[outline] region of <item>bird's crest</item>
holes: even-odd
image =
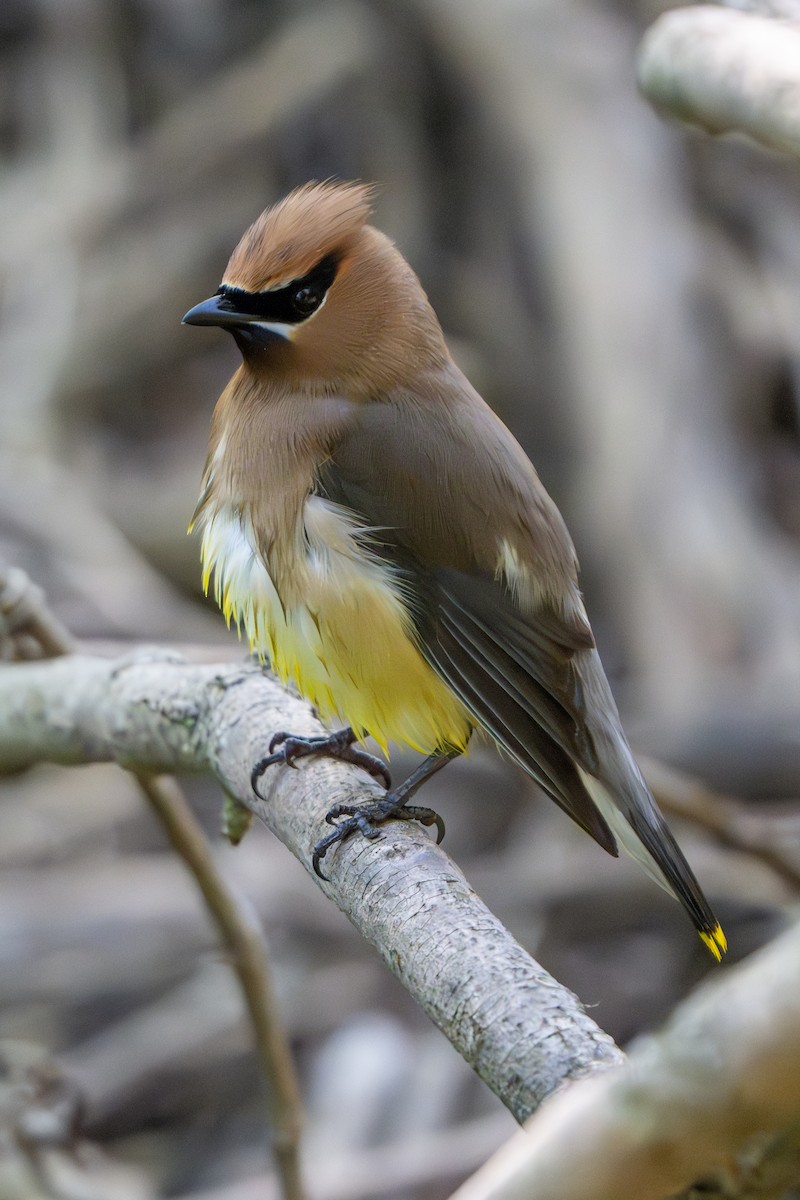
[[[347,244],[363,227],[371,212],[373,186],[359,183],[310,183],[296,189],[278,204],[264,211],[246,232],[234,251],[224,274],[223,283],[252,292],[258,292],[278,287],[304,275],[327,255],[339,250],[346,252]]]

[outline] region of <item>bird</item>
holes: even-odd
[[[361,805],[333,807],[326,816],[333,830],[314,847],[313,866],[318,875],[329,848],[359,832],[373,839],[388,818],[415,819],[444,831],[436,812],[408,802],[431,775],[464,751],[474,730],[481,730],[610,855],[624,847],[681,906],[717,961],[727,949],[725,934],[658,808],[632,754],[596,647],[579,584],[577,555],[565,523],[522,447],[457,367],[421,282],[390,238],[370,223],[375,193],[371,184],[328,180],[301,186],[257,217],[233,251],[216,293],[183,316],[184,324],[219,327],[232,334],[243,359],[215,407],[200,495],[190,529],[200,529],[203,587],[213,589],[222,611],[283,682],[292,682],[326,722],[344,721],[345,727],[312,739],[279,732],[251,774],[254,789],[266,769],[317,752],[359,763],[386,784],[385,797]],[[407,745],[427,756],[409,778],[392,790],[386,765],[357,744],[370,735],[387,755],[389,741]]]

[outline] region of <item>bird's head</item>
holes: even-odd
[[[444,360],[446,352],[437,319],[416,276],[388,238],[367,224],[371,209],[372,188],[364,184],[316,183],[301,187],[261,215],[246,232],[233,253],[216,294],[189,311],[182,320],[187,324],[220,326],[232,333],[250,370],[367,393],[402,381],[413,362],[421,367]]]

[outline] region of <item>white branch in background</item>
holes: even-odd
[[[639,50],[638,77],[643,94],[661,111],[714,133],[744,132],[770,148],[800,156],[800,25],[752,13],[707,6],[679,8],[663,14],[646,33]]]
[[[796,21],[800,21],[800,0],[715,0],[715,2],[732,9],[754,12],[766,16]]]
[[[800,1166],[800,924],[742,964],[715,977],[679,1007],[661,1033],[637,1041],[625,1066],[604,1076],[581,1082],[546,1105],[516,1137],[455,1193],[454,1200],[665,1200],[699,1176],[719,1173],[730,1182],[713,1195],[779,1197],[798,1179]]]
[[[249,774],[277,730],[311,734],[323,731],[305,704],[288,694],[257,666],[192,666],[157,651],[112,661],[80,656],[0,667],[0,773],[47,761],[69,764],[112,760],[139,771],[166,772],[212,771],[226,792],[259,816],[309,870],[313,846],[325,832],[324,815],[333,804],[373,800],[380,790],[360,769],[324,760],[304,760],[295,771],[277,766],[261,777],[262,804],[252,793]],[[483,904],[445,853],[412,823],[389,822],[376,841],[355,838],[330,852],[324,864],[331,881],[320,885],[379,952],[407,989],[475,1070],[521,1121],[563,1084],[624,1060],[613,1041],[586,1015],[577,999],[534,962]]]

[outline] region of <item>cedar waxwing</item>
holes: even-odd
[[[439,823],[432,810],[406,806],[424,779],[466,748],[473,727],[481,728],[610,854],[620,844],[681,904],[716,959],[727,949],[724,934],[645,784],[625,738],[579,592],[576,555],[566,525],[520,446],[455,365],[420,282],[390,240],[369,224],[371,190],[362,184],[305,185],[259,217],[237,245],[216,294],[184,316],[187,324],[221,326],[231,332],[244,359],[215,407],[203,485],[194,520],[202,530],[203,586],[214,572],[218,603],[284,681],[292,680],[325,719],[338,715],[349,726],[328,738],[306,739],[279,735],[253,773],[254,784],[267,765],[321,750],[358,763],[389,781],[384,765],[352,744],[369,734],[383,747],[392,739],[430,755],[408,780],[375,804],[332,809],[328,819],[344,818],[314,850],[314,870],[331,845],[356,831],[377,837],[376,823],[392,816]]]

